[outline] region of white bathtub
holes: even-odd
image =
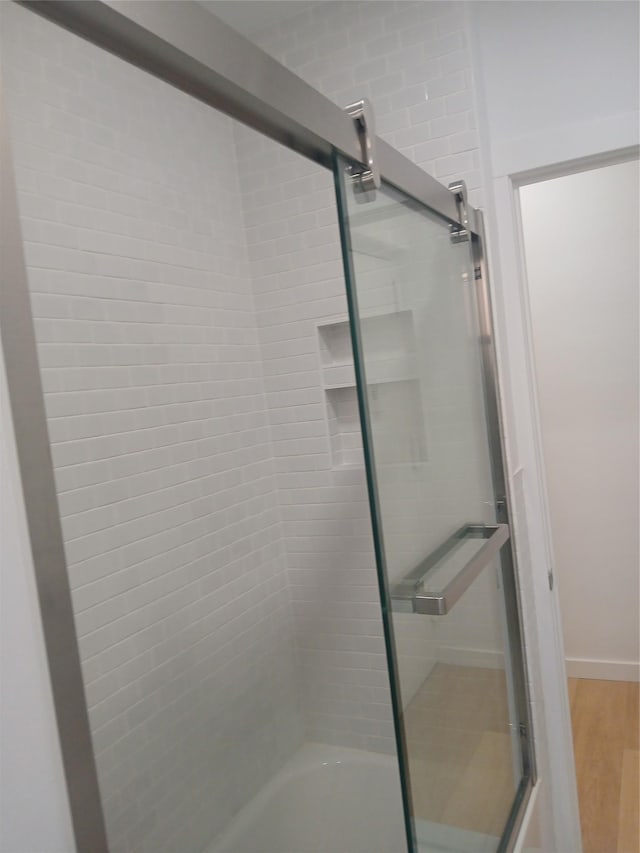
[[[406,853],[407,849],[397,762],[395,757],[359,750],[309,743],[302,746],[257,795],[236,815],[227,828],[205,853]],[[419,853],[491,853],[497,849],[499,839],[449,826],[418,820],[415,826]]]
[[[235,817],[225,832],[217,838],[206,853],[405,853],[406,845],[397,761],[394,757],[362,751],[316,744],[304,744],[269,782]]]

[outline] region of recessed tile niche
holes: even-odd
[[[370,411],[376,442],[376,461],[378,465],[414,465],[427,461],[427,445],[423,403],[418,375],[416,345],[412,311],[400,311],[361,318],[361,325]],[[333,467],[338,468],[363,464],[360,426],[350,330],[348,320],[340,319],[318,325],[318,340]]]

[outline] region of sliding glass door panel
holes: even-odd
[[[338,160],[336,176],[357,383],[381,593],[385,621],[410,845],[421,850],[495,851],[505,847],[515,803],[525,775],[514,683],[522,683],[521,672],[515,678],[507,609],[514,604],[505,594],[505,565],[512,572],[510,530],[504,518],[504,501],[496,498],[495,449],[501,443],[490,432],[475,266],[471,241],[452,234],[449,224],[419,203],[384,183],[373,199],[358,192],[348,165]]]

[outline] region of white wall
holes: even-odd
[[[520,195],[538,393],[556,575],[559,588],[568,674],[585,677],[638,678],[639,643],[638,460],[639,427],[638,370],[639,170],[637,160],[523,186]]]
[[[549,590],[547,573],[552,565],[535,391],[524,286],[519,215],[513,183],[517,174],[638,144],[638,6],[634,3],[582,2],[560,3],[472,3],[468,10],[487,208],[487,222],[509,463],[518,552],[540,789],[538,799],[541,850],[579,850],[581,845],[558,595]],[[519,132],[520,121],[527,125],[527,136]],[[562,92],[563,99],[557,102],[554,92]]]
[[[489,155],[492,176],[510,174],[636,143],[638,131],[639,28],[637,3],[624,0],[600,0],[596,2],[563,0],[547,2],[484,2],[469,3],[475,35],[477,78],[483,82],[483,117],[490,136],[484,138],[484,151]]]

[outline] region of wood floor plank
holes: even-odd
[[[625,732],[627,736],[625,742],[625,747],[631,750],[636,750],[640,749],[640,684],[636,682],[627,682],[627,689],[628,693],[627,702],[627,719],[625,725]]]
[[[416,817],[498,837],[502,834],[515,793],[515,783],[513,778],[512,743],[509,724],[507,684],[504,671],[439,663],[418,690],[405,711],[404,722],[410,769],[413,811]]]
[[[637,853],[640,849],[640,750],[625,749],[623,753],[621,786],[618,821],[618,834],[617,853]]]
[[[571,706],[573,706],[575,699],[576,690],[578,685],[579,679],[575,678],[569,678],[568,680],[569,698]]]
[[[632,776],[625,783],[626,787],[623,792],[623,756],[637,736],[637,684],[599,680],[577,679],[575,684],[569,683],[576,769],[584,853],[614,853],[619,850],[618,839],[620,824],[621,796],[629,797],[633,791]],[[637,846],[628,853],[639,853]],[[625,806],[625,816],[631,807]]]
[[[487,731],[482,733],[478,747],[465,769],[442,814],[442,822],[453,826],[469,829],[499,838],[502,834],[515,791],[511,760],[511,740],[508,734]]]

